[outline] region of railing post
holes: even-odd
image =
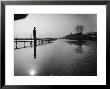
[[[25,44],[25,40],[24,43],[24,49],[26,47]]]
[[[30,41],[30,47],[32,47],[32,41]]]
[[[32,38],[31,36],[30,47],[32,47]]]
[[[17,37],[16,39],[16,50],[17,48]]]

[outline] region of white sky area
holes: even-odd
[[[36,37],[40,38],[51,37],[62,37],[71,32],[75,33],[74,32],[73,30],[75,26],[79,25],[83,25],[85,26],[84,33],[94,31],[96,32],[97,30],[97,15],[95,14],[30,14],[24,19],[16,20],[14,23],[14,37],[25,38],[30,38],[33,34],[33,30],[35,26],[36,28]]]

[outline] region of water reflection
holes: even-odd
[[[88,46],[87,42],[89,41],[84,41],[72,40],[74,41],[70,40],[72,41],[65,41],[72,46],[77,45],[76,49],[74,49],[73,48],[73,52],[75,50],[77,52],[75,53],[82,54],[84,52],[83,49],[82,45],[83,46],[84,45]]]
[[[39,63],[38,60],[32,60],[34,61],[29,64],[32,64],[27,67],[27,73],[28,71],[27,75],[32,76],[36,76],[38,71],[38,67]]]
[[[15,55],[14,64],[15,62],[14,71],[16,76],[28,75],[29,76],[64,76],[68,75],[75,76],[82,75],[80,76],[87,75],[96,75],[97,73],[97,54],[96,56],[97,51],[96,48],[97,50],[96,42],[88,42],[86,41],[81,43],[76,41],[66,40],[56,40],[56,41],[50,44],[38,46],[36,48],[36,59],[38,60],[34,60],[33,56],[34,52],[33,47],[32,48],[28,48],[17,50],[15,50]]]
[[[30,75],[32,76],[36,74],[35,71],[36,70],[30,70]]]
[[[82,54],[83,52],[83,50],[81,46],[78,46],[75,51],[76,51],[76,53]]]

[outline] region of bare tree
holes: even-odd
[[[76,32],[81,34],[83,31],[85,27],[85,26],[82,25],[78,25],[74,27],[76,28],[74,29]]]
[[[80,42],[82,38],[81,38],[83,34],[82,34],[85,27],[84,25],[79,25],[75,26],[75,27],[74,31],[78,34],[78,36],[77,38]]]

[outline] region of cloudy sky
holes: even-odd
[[[32,36],[34,27],[36,27],[37,33],[36,32],[36,37],[40,38],[49,37],[61,37],[71,32],[75,33],[74,32],[73,30],[75,26],[80,25],[84,25],[85,27],[84,33],[93,31],[97,31],[97,15],[95,14],[30,14],[24,19],[16,20],[14,23],[14,37],[24,37],[22,38],[28,37],[28,38]]]

